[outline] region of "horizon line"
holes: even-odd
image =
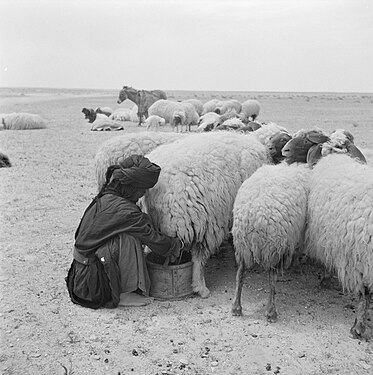
[[[203,89],[161,89],[167,91],[176,91],[183,92],[181,91],[194,92],[214,92],[237,93],[295,93],[300,93],[337,94],[368,94],[373,95],[373,92],[357,91],[307,91],[275,90],[225,90]],[[120,91],[122,88],[101,88],[69,87],[54,87],[32,86],[0,86],[0,89],[31,89],[54,90],[74,90],[107,91]],[[128,87],[133,87],[132,85]]]

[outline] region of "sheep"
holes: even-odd
[[[210,131],[217,127],[218,126],[220,122],[220,115],[214,112],[207,112],[200,117],[198,124],[197,131],[202,132],[206,131]]]
[[[227,120],[236,118],[236,114],[235,110],[230,110],[221,115],[216,113],[217,112],[209,112],[203,115],[199,118],[197,130],[199,132],[205,132],[215,130],[217,127],[222,125]],[[222,130],[221,128],[218,130]]]
[[[0,153],[0,168],[6,167],[10,167],[12,166],[10,160],[8,156],[1,152]]]
[[[46,124],[45,120],[38,115],[29,113],[13,113],[9,114],[2,114],[2,124],[4,130],[23,130],[42,129],[46,128]]]
[[[282,164],[263,166],[255,171],[251,177],[244,181],[237,194],[234,204],[232,234],[236,260],[238,267],[236,278],[236,288],[234,300],[232,307],[232,315],[237,316],[242,315],[241,295],[245,272],[245,268],[251,268],[256,264],[261,265],[269,274],[270,291],[265,314],[269,322],[277,322],[277,313],[275,303],[275,288],[278,270],[287,269],[291,264],[297,248],[302,248],[303,244],[307,207],[309,168],[305,165],[293,165]]]
[[[354,139],[351,133],[342,129],[335,131],[329,136],[325,134],[322,130],[316,128],[312,130],[306,130],[302,129],[295,133],[290,141],[286,143],[282,150],[282,153],[287,163],[290,164],[296,162],[308,163],[310,167],[313,167],[320,158],[332,152],[345,153],[354,158],[359,159],[362,163],[366,163],[366,160],[364,156],[354,143]]]
[[[331,153],[345,153],[356,159],[360,160],[364,164],[366,163],[366,159],[363,153],[355,146],[354,142],[354,138],[352,134],[348,131],[343,129],[337,129],[331,133],[329,142],[323,144],[321,150],[321,156],[325,156]]]
[[[113,130],[116,131],[120,130],[124,130],[123,122],[121,121],[116,121],[112,120],[105,115],[101,114],[97,114],[97,118],[96,119],[92,124],[91,131],[109,131]],[[104,118],[98,117],[99,116],[104,116]]]
[[[215,127],[215,130],[228,130],[230,129],[235,130],[239,130],[246,125],[237,117],[232,117],[219,124]]]
[[[191,130],[191,126],[194,125],[198,125],[199,119],[200,118],[193,103],[186,102],[182,102],[180,103],[184,110],[186,115],[186,120],[184,125],[181,121],[179,124],[181,126],[186,126],[189,132]]]
[[[151,115],[153,116],[149,116],[145,121],[144,125],[146,126],[146,130],[148,131],[153,129],[156,131],[161,125],[161,127],[165,125],[165,119],[160,117],[156,115]]]
[[[203,298],[207,298],[210,292],[205,283],[204,272],[204,267],[209,257],[218,250],[223,240],[228,235],[232,221],[232,212],[234,200],[237,192],[243,181],[262,165],[271,163],[266,147],[258,141],[255,136],[226,131],[210,133],[193,134],[169,144],[160,146],[146,155],[153,162],[160,165],[162,169],[157,183],[154,188],[148,190],[143,198],[142,205],[151,217],[156,227],[166,234],[181,238],[191,252],[193,265],[192,287],[194,292],[199,294]]]
[[[240,102],[236,100],[232,99],[228,100],[220,101],[216,104],[216,107],[214,111],[219,114],[222,115],[229,111],[235,111],[235,114],[237,114],[241,112],[241,109],[242,107]]]
[[[193,105],[199,117],[200,115],[201,117],[203,110],[203,105],[201,101],[200,100],[191,98],[192,99],[186,99],[181,102],[188,103],[189,103]]]
[[[182,131],[183,127],[190,129],[190,126],[194,124],[197,125],[199,117],[195,110],[193,106],[189,103],[174,102],[169,100],[160,99],[158,100],[150,106],[148,112],[149,116],[153,115],[157,115],[165,119],[166,124],[170,124],[173,129],[177,131],[181,128]]]
[[[260,103],[256,100],[252,99],[248,99],[241,104],[241,111],[239,114],[240,119],[245,123],[247,123],[251,120],[253,121],[258,117],[260,110]]]
[[[97,107],[95,110],[96,113],[99,114],[103,114],[107,116],[108,118],[113,112],[113,110],[109,107]]]
[[[310,179],[310,189],[308,205],[308,224],[305,237],[305,249],[308,256],[321,262],[329,271],[333,270],[337,272],[339,280],[344,290],[355,294],[359,299],[355,321],[350,331],[354,338],[361,338],[366,328],[367,313],[373,293],[373,243],[372,239],[373,227],[373,169],[369,166],[361,163],[347,155],[331,154],[320,159],[314,167]]]
[[[124,121],[137,122],[138,118],[137,114],[138,110],[136,105],[135,105],[131,108],[119,108],[114,111],[109,117],[111,120],[120,121]]]
[[[85,118],[86,120],[87,118],[89,123],[93,123],[96,119],[107,119],[108,117],[108,116],[102,113],[98,113],[92,108],[83,108],[82,111],[83,114],[84,112]]]
[[[144,132],[128,133],[121,136],[112,138],[104,142],[99,148],[94,158],[95,172],[97,181],[98,191],[100,191],[106,181],[105,176],[107,169],[110,165],[119,164],[127,157],[133,154],[138,154],[145,155],[160,145],[172,142],[184,136],[184,134],[167,132]]]
[[[307,130],[302,129],[297,132],[293,134],[292,139],[287,142],[284,146],[282,150],[282,154],[285,158],[285,160],[289,165],[296,162],[301,163],[306,163],[308,158],[309,161],[312,155],[320,152],[320,145],[330,140],[329,136],[320,129],[315,128],[317,129]]]
[[[217,103],[221,100],[218,99],[212,99],[203,104],[203,108],[202,115],[203,115],[210,112],[214,112],[216,108]]]

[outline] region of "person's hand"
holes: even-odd
[[[180,257],[181,251],[183,249],[184,245],[182,241],[178,238],[176,238],[176,244],[175,244],[172,252],[169,257],[170,258],[170,262],[173,263]]]

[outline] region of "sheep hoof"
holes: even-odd
[[[233,306],[231,311],[233,316],[242,316],[242,307],[240,306]]]
[[[365,331],[365,326],[360,322],[358,323],[356,318],[353,326],[350,330],[350,332],[353,338],[356,339],[360,339]]]
[[[271,310],[273,311],[267,311],[265,315],[266,315],[267,319],[268,322],[272,323],[276,323],[278,319],[277,313],[276,310]]]
[[[194,292],[199,294],[201,298],[203,298],[204,299],[209,297],[210,296],[210,292],[208,288],[204,287],[203,288],[194,290]]]

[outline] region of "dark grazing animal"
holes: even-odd
[[[123,86],[123,87],[119,94],[117,102],[119,104],[123,102],[124,100],[128,99],[135,103],[137,105],[138,109],[138,110],[139,125],[140,127],[143,121],[143,117],[147,118],[147,110],[148,106],[146,109],[146,113],[142,112],[140,109],[140,102],[141,96],[144,94],[139,95],[139,91],[144,92],[153,96],[157,97],[159,99],[167,99],[167,96],[165,92],[161,90],[150,90],[152,91],[144,90],[138,90],[132,87],[128,86]],[[143,108],[145,108],[145,104],[144,103]]]

